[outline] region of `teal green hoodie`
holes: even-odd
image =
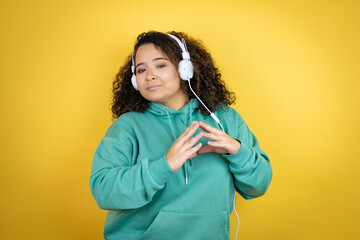
[[[258,197],[264,194],[268,188],[272,177],[272,171],[268,157],[259,147],[259,143],[239,114],[232,108],[225,106],[220,106],[215,113],[220,120],[226,133],[241,143],[240,151],[233,155],[212,153],[200,154],[188,161],[176,172],[172,171],[167,162],[166,155],[173,143],[193,121],[202,121],[214,127],[219,128],[215,121],[209,116],[205,116],[200,113],[197,100],[193,99],[178,111],[163,106],[153,102],[145,113],[131,112],[125,113],[115,120],[100,143],[94,155],[90,180],[90,185],[93,196],[100,208],[109,210],[105,224],[104,235],[106,239],[151,239],[155,240],[182,239],[196,240],[205,239],[229,239],[230,226],[229,217],[233,209],[234,186],[242,198],[249,199]],[[209,139],[203,138],[198,141],[205,145]],[[203,130],[199,129],[196,134]]]

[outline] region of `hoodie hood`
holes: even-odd
[[[150,103],[150,107],[145,111],[148,111],[156,115],[160,116],[167,117],[168,113],[170,115],[176,115],[181,114],[186,115],[190,114],[191,115],[195,110],[199,108],[199,104],[197,100],[195,99],[191,99],[189,102],[180,109],[179,110],[175,110],[167,107],[161,104],[153,102]],[[166,109],[167,111],[167,112],[165,111]]]

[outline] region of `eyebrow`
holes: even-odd
[[[163,57],[158,57],[160,58],[154,58],[152,61],[152,62],[160,60],[167,60],[168,62],[168,59]],[[142,63],[137,64],[135,68],[136,69],[139,65],[143,65],[145,63],[140,62]]]

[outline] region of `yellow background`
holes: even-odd
[[[321,1],[300,0],[188,1],[102,1],[98,0],[74,1],[16,0],[10,1],[0,0],[1,125],[0,178],[0,239],[101,239],[106,212],[98,208],[90,193],[89,178],[93,153],[111,122],[110,106],[112,81],[116,72],[129,54],[138,34],[151,29],[161,31],[175,30],[184,31],[203,41],[215,59],[228,85],[237,95],[236,107],[259,140],[262,148],[270,157],[274,175],[270,188],[265,197],[246,201],[237,196],[237,207],[240,217],[239,239],[360,239],[359,123],[360,117],[359,77],[360,43],[360,2],[355,0]],[[231,214],[231,239],[235,238],[236,215]]]

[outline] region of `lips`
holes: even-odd
[[[161,87],[161,85],[155,85],[147,87],[147,90],[150,91],[154,91]]]

